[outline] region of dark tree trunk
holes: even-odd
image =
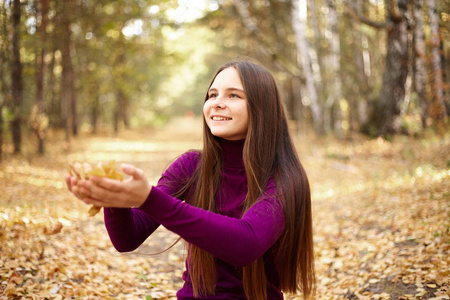
[[[122,71],[118,76],[117,81],[118,79],[117,87],[116,102],[116,106],[114,114],[114,132],[117,133],[119,129],[119,125],[122,121],[126,129],[130,128],[129,127],[128,110],[128,99],[126,94],[123,89],[123,85],[126,80],[125,76]],[[117,58],[117,66],[121,66],[124,67],[126,63],[125,58],[126,60],[125,54],[122,48],[122,53],[119,54]],[[121,40],[124,38],[121,36]]]
[[[394,0],[390,0],[387,5],[388,9],[388,19],[391,23],[388,33],[387,54],[385,60],[385,67],[381,94],[371,119],[377,135],[395,134],[399,131],[400,125],[399,117],[405,96],[405,85],[408,72],[408,26],[405,14],[407,10],[407,0],[398,0],[398,8]]]
[[[7,78],[6,80],[7,72],[7,65],[9,54],[9,46],[6,41],[0,44],[0,162],[3,155],[2,147],[3,149],[3,139],[4,123],[2,111],[7,102],[7,98],[9,98],[9,91],[7,87]],[[0,19],[2,22],[0,25],[0,35],[4,36],[8,36],[8,18],[5,0],[0,8]]]
[[[297,117],[296,110],[296,100],[294,94],[293,77],[284,81],[284,90],[286,102],[287,115],[290,120],[292,120],[296,121],[298,116]]]
[[[47,0],[40,0],[40,8],[41,22],[40,26],[36,31],[40,33],[41,37],[40,46],[36,58],[36,97],[37,113],[34,128],[37,137],[38,143],[38,153],[43,154],[44,152],[44,146],[45,128],[43,123],[42,125],[43,120],[39,117],[44,115],[44,81],[45,59],[47,43],[47,33],[46,35],[47,17],[48,4]]]
[[[95,134],[97,133],[98,120],[99,110],[99,97],[97,94],[93,94],[93,97],[91,109],[91,119],[92,133]]]
[[[74,85],[74,78],[75,80],[74,72],[72,64],[71,65],[71,75],[72,79],[71,86],[71,92],[70,97],[72,116],[72,134],[75,136],[79,135],[78,134],[78,123],[77,104],[76,89]]]
[[[65,131],[65,138],[66,142],[69,142],[71,125],[74,122],[76,114],[76,106],[73,102],[73,76],[73,69],[71,59],[71,38],[70,21],[71,5],[72,1],[68,0],[62,7],[61,29],[63,33],[62,38],[61,53],[62,51],[62,64],[61,87],[61,105]]]
[[[63,117],[65,114],[63,105],[63,101],[61,93],[61,88],[62,80],[58,81],[55,75],[55,69],[57,66],[56,52],[61,50],[61,42],[62,36],[61,31],[63,10],[59,2],[55,2],[53,9],[58,13],[51,19],[54,26],[51,36],[51,40],[49,48],[49,52],[51,55],[51,59],[48,65],[47,74],[48,72],[47,80],[47,84],[49,96],[49,102],[47,108],[49,119],[50,127],[65,128],[65,121]]]
[[[63,128],[64,126],[61,118],[62,114],[61,102],[57,94],[57,87],[56,89],[57,84],[54,72],[55,64],[55,57],[56,47],[54,47],[52,51],[52,58],[49,64],[48,69],[48,84],[50,96],[50,102],[48,108],[48,112],[50,120],[50,125],[54,127]]]
[[[3,146],[3,118],[2,113],[3,105],[0,105],[0,161],[2,160],[3,154],[2,148]],[[3,104],[4,99],[2,99],[3,95],[0,95],[0,103]]]
[[[125,107],[126,97],[124,93],[120,87],[117,91],[117,99],[115,111],[114,116],[114,132],[117,133],[119,129],[119,125],[121,121],[122,120],[126,126],[126,124],[124,118],[123,118],[125,114],[124,113]]]
[[[22,65],[20,55],[20,29],[21,11],[20,0],[14,0],[12,3],[12,51],[11,74],[12,103],[13,119],[11,123],[11,127],[14,149],[14,153],[21,153],[21,109],[23,93],[22,70]]]

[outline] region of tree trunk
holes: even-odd
[[[387,53],[385,60],[385,66],[381,94],[372,118],[372,123],[375,127],[375,131],[376,135],[396,134],[400,127],[400,123],[399,116],[402,110],[402,106],[405,96],[405,85],[408,72],[408,42],[407,21],[405,15],[407,8],[407,0],[398,0],[398,11],[394,0],[390,0],[391,4],[387,3],[388,13],[388,20],[391,24],[388,34]]]
[[[99,96],[97,92],[95,92],[91,94],[93,99],[91,105],[91,119],[92,133],[95,134],[97,133],[98,122],[99,108]]]
[[[0,162],[2,161],[3,153],[2,149],[3,147],[3,113],[2,115],[4,99],[4,93],[0,94]],[[0,76],[2,76],[1,73]]]
[[[11,123],[11,127],[14,149],[14,153],[21,153],[21,109],[23,93],[22,70],[22,66],[20,54],[20,37],[21,39],[20,27],[21,13],[20,0],[14,0],[12,3],[12,47],[11,78],[12,100],[12,107],[13,119]]]
[[[297,121],[299,116],[297,116],[296,109],[296,98],[294,92],[294,87],[293,82],[294,78],[287,78],[283,83],[284,97],[286,100],[286,110],[288,114],[288,118],[291,120]]]
[[[126,97],[122,89],[118,87],[116,98],[117,101],[114,116],[114,132],[117,133],[119,129],[119,125],[122,119],[123,122],[126,127],[127,125],[125,122],[124,116],[125,116],[124,112],[126,104]]]
[[[0,43],[0,161],[2,160],[3,152],[2,150],[3,146],[3,138],[4,126],[3,113],[3,108],[7,102],[6,100],[9,96],[9,92],[7,86],[7,81],[6,77],[7,71],[7,65],[9,54],[9,45],[7,45],[7,41],[3,41],[3,43]],[[2,22],[0,25],[0,36],[8,36],[8,18],[5,0],[0,8],[0,19]]]
[[[329,9],[329,22],[331,35],[330,38],[331,51],[330,58],[330,71],[334,76],[330,96],[332,98],[333,108],[332,110],[334,122],[333,127],[336,136],[340,138],[344,137],[343,118],[343,112],[341,108],[342,94],[342,86],[340,56],[340,38],[338,29],[337,24],[338,22],[337,13],[334,1],[330,0],[327,0],[327,4]]]
[[[367,48],[368,46],[367,37],[362,29],[362,25],[359,23],[352,22],[352,30],[351,35],[355,42],[354,57],[354,61],[356,68],[356,77],[353,77],[353,80],[357,80],[358,83],[352,82],[346,82],[355,92],[350,95],[352,100],[350,101],[349,108],[349,128],[353,131],[359,131],[361,128],[361,124],[367,123],[368,111],[367,97],[369,96],[369,80],[368,76],[371,72],[370,54]],[[356,0],[356,10],[359,15],[362,15],[362,0]]]
[[[62,73],[58,78],[55,74],[56,69],[63,66],[61,60],[57,58],[57,54],[60,54],[62,50],[62,36],[65,34],[62,30],[62,21],[64,17],[63,15],[64,11],[62,7],[63,3],[57,1],[54,5],[54,9],[57,14],[53,17],[52,22],[54,27],[51,38],[51,60],[48,67],[48,81],[47,85],[49,89],[50,96],[49,107],[48,109],[52,126],[62,129],[64,129],[66,124],[64,117],[66,114],[63,104],[62,93]]]
[[[312,114],[315,131],[319,134],[324,134],[322,110],[319,104],[318,96],[311,66],[311,60],[309,56],[309,45],[305,34],[307,19],[307,11],[306,2],[301,0],[294,0],[293,2],[292,19],[298,53],[298,58],[303,69],[306,82],[306,90],[307,90]]]
[[[312,60],[312,66],[314,66],[313,70],[314,78],[317,78],[316,83],[317,90],[321,91],[321,84],[323,76],[322,72],[325,70],[322,59],[323,55],[323,52],[320,40],[321,42],[320,28],[318,24],[316,10],[315,0],[307,0],[307,7],[309,11],[308,15],[310,16],[310,26],[314,33],[314,46],[309,50],[314,50],[316,54],[316,58]]]
[[[74,82],[75,78],[74,74],[74,70],[72,64],[71,65],[71,75],[72,79],[71,84],[71,88],[70,99],[72,115],[72,134],[75,136],[79,135],[78,134],[78,123],[77,104],[77,99],[76,88]]]
[[[61,98],[62,118],[64,122],[65,134],[65,139],[67,143],[70,141],[70,133],[71,125],[74,121],[76,114],[76,105],[74,111],[73,100],[73,69],[71,59],[71,38],[70,21],[69,17],[71,13],[72,0],[68,0],[62,7],[61,25],[61,29],[63,33],[62,38],[61,52],[62,56],[61,92]]]
[[[428,113],[427,105],[426,90],[427,73],[425,55],[426,57],[426,48],[424,34],[423,17],[424,19],[423,10],[423,0],[415,0],[414,15],[415,22],[414,35],[414,88],[418,98],[418,102],[421,108],[421,114],[422,126],[425,127]]]
[[[48,112],[50,119],[50,125],[54,127],[63,128],[64,126],[61,118],[62,114],[61,102],[57,94],[57,84],[54,72],[55,66],[55,56],[56,48],[54,44],[51,54],[51,60],[48,66],[48,81],[47,85],[49,88],[50,98],[48,108]]]
[[[439,52],[441,45],[441,40],[439,35],[438,12],[437,14],[436,1],[434,0],[427,0],[428,8],[428,13],[430,21],[431,39],[432,69],[433,67],[433,78],[432,91],[434,91],[432,99],[433,99],[429,112],[430,116],[435,120],[439,122],[447,116],[446,106],[445,105],[443,88],[444,90],[443,75],[443,71],[441,65],[441,58]]]
[[[45,124],[43,124],[44,120],[41,118],[45,118],[44,111],[44,95],[45,59],[47,43],[47,36],[46,32],[47,22],[47,16],[48,4],[47,0],[40,0],[40,9],[41,23],[39,27],[40,28],[36,28],[36,32],[40,33],[41,40],[40,41],[40,46],[37,51],[36,60],[36,99],[37,111],[36,120],[34,120],[33,128],[36,134],[38,142],[38,153],[43,154],[44,150]],[[38,19],[39,12],[37,9],[37,14],[36,19]],[[37,2],[35,7],[38,7]]]

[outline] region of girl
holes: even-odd
[[[141,169],[123,163],[122,171],[132,177],[123,183],[105,178],[93,177],[88,181],[80,181],[77,189],[77,179],[68,175],[66,179],[69,190],[79,198],[80,194],[87,195],[82,199],[85,203],[109,208],[104,210],[105,225],[114,247],[121,252],[132,251],[138,247],[161,225],[179,235],[188,243],[186,270],[183,275],[184,285],[177,293],[178,299],[283,299],[282,291],[294,293],[300,290],[306,299],[314,293],[315,283],[310,190],[306,174],[297,156],[289,134],[286,119],[274,79],[264,67],[248,61],[231,61],[218,70],[208,90],[203,106],[203,151],[186,151],[162,175],[156,186],[150,185]]]

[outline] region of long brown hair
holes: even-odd
[[[222,70],[232,67],[238,71],[246,94],[249,114],[248,132],[245,140],[243,156],[248,185],[248,192],[244,205],[244,213],[263,195],[266,185],[270,178],[274,178],[277,190],[285,214],[285,229],[276,244],[276,260],[280,278],[281,291],[293,293],[301,291],[305,299],[315,292],[315,277],[310,187],[305,171],[299,160],[289,134],[286,118],[275,81],[270,72],[260,65],[249,61],[232,61],[227,63],[218,70],[211,83]],[[216,211],[215,196],[220,180],[220,173],[222,166],[222,149],[218,138],[212,135],[204,118],[203,123],[203,140],[204,146],[198,168],[183,190],[193,186],[195,190],[191,204],[212,211]],[[188,248],[188,258],[189,274],[193,287],[195,297],[214,293],[217,277],[215,260],[212,255],[189,243]],[[267,299],[266,277],[263,256],[249,265],[243,268],[243,280],[245,293],[248,299]]]

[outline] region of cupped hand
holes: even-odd
[[[73,193],[76,197],[80,199],[82,198],[80,194],[79,193],[78,184],[77,186],[78,181],[77,177],[70,174],[67,174],[65,178],[66,184],[69,191]]]
[[[124,173],[131,176],[130,178],[124,181],[118,181],[104,177],[90,176],[89,180],[80,180],[79,183],[75,177],[66,176],[66,183],[70,191],[77,197],[87,204],[90,204],[101,207],[139,207],[144,203],[151,189],[151,185],[146,178],[142,170],[128,164],[122,164],[121,168]]]

